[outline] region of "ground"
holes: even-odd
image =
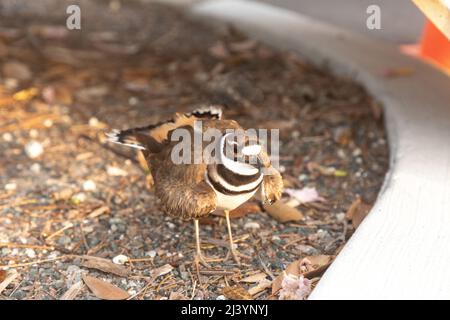
[[[290,263],[315,256],[326,256],[332,259],[352,233],[357,223],[348,220],[355,212],[366,211],[375,201],[388,166],[388,150],[380,105],[350,79],[337,78],[308,64],[301,57],[289,52],[279,52],[252,40],[230,28],[217,30],[184,17],[173,9],[153,4],[142,8],[135,4],[116,9],[115,25],[109,24],[107,17],[93,13],[81,32],[68,32],[58,19],[2,19],[0,26],[0,139],[0,268],[9,271],[0,273],[0,284],[16,270],[9,286],[0,290],[2,299],[104,299],[96,279],[104,280],[125,291],[125,299],[203,299],[232,298],[240,294],[256,299],[279,298],[279,293],[268,288],[254,289],[263,279],[268,283],[283,272]],[[194,242],[193,223],[167,217],[158,208],[158,202],[152,192],[152,178],[136,151],[107,143],[104,133],[113,128],[126,128],[144,125],[169,118],[175,112],[184,112],[207,104],[222,104],[226,118],[234,119],[247,128],[280,128],[280,164],[286,188],[299,191],[306,187],[314,188],[324,200],[295,205],[302,218],[283,223],[275,219],[255,201],[233,212],[232,227],[239,251],[249,257],[240,267],[232,261],[225,261],[227,237],[225,222],[220,212],[201,220],[202,247],[207,256],[217,258],[211,269],[201,268],[199,274],[193,266]],[[321,272],[309,273],[313,286],[320,278]],[[126,257],[125,265],[116,264],[119,254]],[[286,193],[283,200],[293,202]],[[115,290],[108,287],[106,297]]]

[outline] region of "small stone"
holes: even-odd
[[[220,295],[216,297],[216,300],[226,300],[226,297],[224,295]]]
[[[89,120],[89,126],[93,127],[97,127],[99,124],[99,120],[96,118],[95,117],[91,117]]]
[[[83,190],[86,191],[94,191],[96,190],[96,186],[95,182],[91,180],[88,180],[83,183]]]
[[[298,178],[299,180],[303,182],[304,181],[308,180],[308,178],[309,178],[307,174],[300,174]]]
[[[151,258],[157,257],[156,256],[157,254],[155,250],[151,250],[147,252],[146,255],[147,255]]]
[[[167,222],[167,226],[171,229],[174,229],[176,227],[175,224],[171,223],[172,222]]]
[[[34,173],[39,173],[41,171],[41,167],[39,163],[35,163],[30,166],[30,170]]]
[[[129,98],[128,102],[130,106],[134,106],[138,104],[139,103],[139,99],[133,96]]]
[[[43,123],[45,127],[49,128],[53,125],[53,121],[50,119],[46,119]]]
[[[75,204],[78,204],[83,202],[86,201],[86,197],[87,198],[85,194],[83,193],[78,193],[74,195],[71,198],[71,202]]]
[[[260,227],[260,225],[256,222],[247,222],[246,224],[245,222],[244,229],[259,229]]]
[[[13,139],[13,135],[11,133],[7,132],[2,135],[3,140],[7,142],[11,142]]]
[[[39,134],[37,130],[35,129],[31,129],[29,132],[29,136],[32,138],[37,138]]]
[[[361,155],[362,154],[362,150],[360,148],[356,148],[352,151],[352,155],[353,157],[357,157]]]
[[[107,166],[107,174],[111,176],[126,176],[129,174],[126,171],[120,168],[112,166]]]
[[[25,152],[29,158],[36,158],[40,156],[44,151],[44,149],[41,143],[38,142],[33,140],[34,141],[30,141],[25,147]]]
[[[25,250],[25,254],[30,258],[35,258],[36,256],[36,254],[34,250],[30,248],[28,248]]]
[[[10,191],[16,190],[17,186],[17,184],[15,183],[7,183],[4,187],[5,190]]]
[[[342,221],[346,220],[345,219],[346,214],[344,213],[339,213],[336,215],[336,219],[341,222]]]
[[[116,256],[112,259],[113,263],[121,265],[123,265],[130,260],[129,259],[127,256],[121,254]]]
[[[274,241],[278,241],[276,242],[281,241],[281,238],[279,236],[275,235],[271,237],[273,238],[270,240]]]

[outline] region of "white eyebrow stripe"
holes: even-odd
[[[242,149],[242,153],[247,156],[254,156],[258,155],[261,151],[262,149],[261,145],[255,144],[257,145],[252,145],[243,147]]]

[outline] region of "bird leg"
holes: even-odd
[[[232,235],[230,219],[229,212],[228,210],[224,210],[226,220],[227,224],[228,233],[229,239],[229,244],[230,246],[229,251],[226,258],[225,259],[226,261],[229,257],[230,253],[237,264],[240,265],[240,260],[238,256],[239,254],[235,248],[234,249],[234,244]]]
[[[194,261],[196,265],[198,271],[199,264],[201,264],[206,267],[208,268],[210,267],[208,263],[206,262],[206,258],[202,255],[201,250],[200,244],[199,225],[199,221],[200,220],[196,219],[194,221],[195,226],[196,244],[196,253]]]

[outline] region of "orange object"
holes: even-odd
[[[419,54],[424,58],[430,60],[450,72],[450,41],[431,21],[427,21],[422,37]]]

